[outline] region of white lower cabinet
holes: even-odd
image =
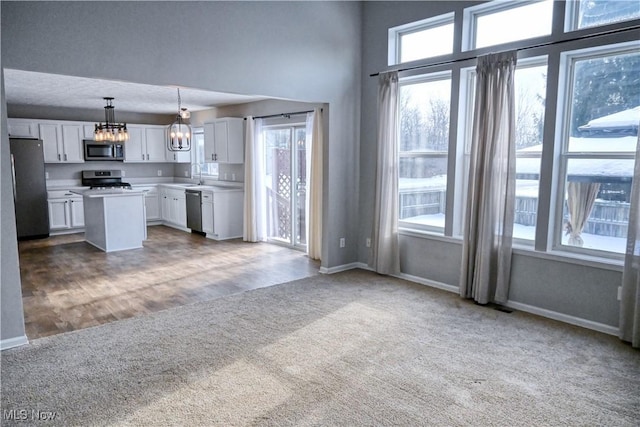
[[[69,199],[70,213],[71,224],[71,228],[77,228],[85,226],[84,215],[84,202],[82,197],[77,198],[73,198]]]
[[[242,237],[243,231],[243,191],[228,191],[212,192],[202,191],[202,227],[207,237],[216,240],[222,240]]]
[[[162,219],[161,213],[161,209],[158,190],[157,186],[153,185],[154,186],[134,186],[134,190],[144,191],[145,200],[145,217],[147,222],[152,221],[157,221]]]
[[[50,228],[51,232],[75,229],[80,229],[85,226],[84,219],[84,206],[82,196],[71,193],[67,191],[48,191],[48,203]]]
[[[160,192],[162,220],[169,224],[182,228],[186,228],[186,198],[184,190],[161,188]]]
[[[159,200],[157,191],[145,193],[146,221],[157,220],[161,219]]]
[[[202,191],[202,202],[201,206],[202,222],[202,231],[208,235],[214,233],[214,224],[213,201],[213,193]]]

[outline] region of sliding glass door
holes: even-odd
[[[292,126],[273,126],[264,128],[265,154],[265,175],[264,180],[267,196],[267,231],[269,240],[301,249],[306,249],[306,133],[304,125]]]

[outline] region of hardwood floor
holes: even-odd
[[[148,227],[148,238],[141,249],[109,253],[102,252],[85,242],[83,233],[51,237],[47,239],[19,242],[19,250],[26,332],[29,340],[67,331],[71,331],[247,290],[281,283],[318,274],[320,264],[307,258],[304,253],[268,243],[244,243],[240,239],[219,242],[163,226]]]

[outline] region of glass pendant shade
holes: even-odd
[[[99,142],[106,141],[112,141],[123,142],[129,140],[129,135],[126,127],[126,123],[115,123],[115,118],[113,102],[114,98],[106,97],[102,99],[106,100],[105,113],[105,123],[98,122],[100,123],[95,124],[94,135],[94,139]]]
[[[174,122],[169,127],[168,150],[173,151],[190,151],[192,136],[192,130],[188,120],[189,114],[186,108],[181,108],[181,101],[179,89],[178,90],[178,113]]]
[[[169,131],[169,149],[172,151],[188,151],[190,150],[192,134],[191,127],[186,120],[183,119],[179,114],[170,126]]]

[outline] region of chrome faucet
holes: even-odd
[[[192,171],[191,169],[192,175],[192,180],[193,178],[193,167],[194,165],[197,169],[197,172],[199,175],[198,185],[203,185],[204,183],[202,176],[202,165],[200,164],[192,164]]]

